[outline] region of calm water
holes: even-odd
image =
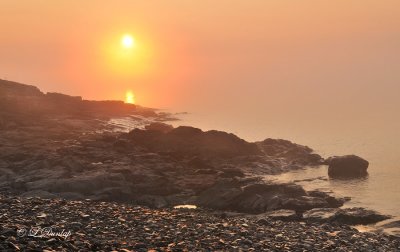
[[[400,143],[399,124],[380,121],[337,124],[318,122],[313,123],[308,121],[301,124],[296,122],[274,123],[267,120],[255,119],[239,120],[233,117],[229,118],[218,116],[189,114],[182,116],[182,121],[173,122],[175,126],[182,125],[191,125],[205,130],[214,129],[231,132],[249,141],[255,141],[262,140],[268,137],[287,139],[297,143],[309,146],[325,158],[334,155],[356,154],[366,159],[370,162],[368,178],[360,180],[329,180],[327,176],[327,167],[311,168],[306,170],[290,172],[274,178],[283,181],[289,181],[323,177],[323,180],[318,179],[311,182],[298,182],[307,189],[320,189],[326,191],[332,191],[339,196],[348,196],[353,198],[345,207],[360,206],[376,210],[382,213],[400,217]]]

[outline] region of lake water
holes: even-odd
[[[295,121],[283,123],[251,118],[239,120],[235,117],[226,117],[219,115],[204,115],[188,114],[181,116],[181,121],[173,122],[174,126],[183,125],[190,125],[205,130],[216,129],[233,133],[248,141],[258,141],[269,137],[286,139],[296,143],[309,146],[317,153],[324,157],[336,155],[355,154],[367,159],[370,163],[368,170],[369,174],[368,178],[359,180],[332,180],[327,177],[327,166],[291,172],[273,178],[282,181],[289,181],[323,177],[325,179],[318,179],[311,182],[297,182],[307,189],[320,189],[326,191],[333,191],[336,196],[348,196],[352,198],[344,207],[360,206],[379,211],[379,212],[400,217],[400,141],[399,124],[388,121],[367,121],[339,123],[302,121],[301,123]]]

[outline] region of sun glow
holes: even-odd
[[[127,34],[126,34],[122,37],[121,42],[122,46],[125,48],[129,48],[133,47],[135,43],[134,39],[131,35]]]
[[[104,72],[110,74],[111,77],[116,78],[138,78],[146,74],[150,73],[154,65],[154,47],[151,41],[136,31],[134,35],[130,33],[122,33],[117,31],[104,35],[104,39],[101,45],[100,54],[102,58],[99,61],[102,65]]]
[[[127,90],[125,97],[126,95],[125,99],[125,103],[132,104],[136,103],[135,102],[135,97],[133,93],[134,92],[128,91]]]

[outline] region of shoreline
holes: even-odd
[[[127,208],[148,209],[151,216],[177,205],[195,205],[199,207],[194,213],[200,213],[199,218],[208,225],[207,219],[218,222],[227,217],[235,217],[243,228],[241,217],[252,218],[251,224],[258,227],[269,223],[255,218],[272,220],[280,223],[281,233],[290,232],[290,224],[301,229],[306,222],[314,228],[324,224],[329,230],[336,225],[352,230],[348,225],[376,223],[391,217],[361,208],[340,209],[348,199],[317,190],[306,190],[298,184],[265,181],[265,176],[272,176],[323,164],[328,162],[309,147],[281,139],[267,139],[255,142],[248,142],[233,134],[214,130],[206,131],[188,126],[174,127],[163,122],[173,118],[171,114],[131,105],[126,106],[120,102],[111,102],[112,108],[107,107],[108,102],[92,102],[59,94],[47,96],[41,93],[37,88],[21,84],[16,91],[7,83],[8,93],[2,102],[7,104],[0,113],[0,168],[3,173],[0,177],[0,193],[5,201],[2,208],[5,226],[13,225],[8,218],[14,209],[21,209],[19,218],[34,218],[30,214],[41,207],[54,206],[58,209],[58,202],[75,210],[74,204],[82,205],[98,213],[92,219],[97,223],[101,222],[101,212],[91,208],[88,204],[107,207],[114,207],[122,211]],[[28,223],[38,226],[44,218],[48,225],[70,215],[66,210],[59,215],[50,208],[45,208],[51,215],[38,213],[35,219],[22,224],[27,228]],[[17,231],[14,226],[3,236],[7,246],[17,241],[10,241]],[[125,115],[134,123],[134,129],[126,129],[119,133],[115,126],[124,127]],[[105,215],[113,224],[112,229],[116,229],[121,222]],[[23,109],[32,102],[30,115]],[[63,109],[65,104],[73,105],[73,109]],[[166,210],[169,215],[175,211],[188,211],[184,210]],[[285,235],[277,235],[282,243]],[[219,219],[215,219],[214,212],[218,212]],[[90,217],[84,212],[83,220]],[[254,231],[252,235],[261,240]],[[144,223],[129,223],[136,226]],[[209,232],[201,227],[200,231]],[[179,222],[175,217],[171,220]],[[25,91],[19,94],[21,88]],[[266,244],[260,244],[265,249]]]

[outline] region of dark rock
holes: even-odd
[[[60,165],[66,168],[70,171],[75,172],[82,172],[84,168],[84,166],[76,159],[72,157],[65,157],[61,160]]]
[[[196,128],[184,126],[181,126],[166,133],[150,130],[141,130],[135,129],[129,133],[132,141],[145,146],[152,151],[172,154],[184,157],[185,156],[213,157],[227,158],[242,155],[259,154],[260,152],[256,144],[249,143],[232,134],[220,131],[210,131],[204,132],[201,130]]]
[[[120,139],[116,141],[113,144],[114,149],[120,152],[129,152],[129,151],[131,147],[131,145],[128,141]]]
[[[196,171],[195,169],[195,174],[214,174],[218,173],[218,171],[214,169],[197,169]]]
[[[246,176],[245,175],[240,169],[236,168],[224,168],[226,169],[222,169],[222,173],[218,176],[225,178],[242,177]]]
[[[299,219],[299,217],[297,213],[293,210],[279,209],[281,210],[270,211],[263,214],[261,215],[264,216],[265,216],[271,219],[287,221],[290,221]]]
[[[287,140],[277,139],[272,139],[268,138],[261,142],[258,142],[259,146],[260,146],[265,154],[269,156],[284,158],[288,160],[293,164],[306,165],[315,165],[322,164],[323,160],[320,155],[313,153],[313,150],[307,146],[305,146],[293,143]]]
[[[143,196],[139,196],[135,201],[137,204],[157,208],[163,208],[168,206],[169,205],[165,198],[161,196],[153,195],[141,195]]]
[[[349,199],[343,198],[336,198],[328,194],[328,193],[316,190],[314,191],[310,191],[308,192],[309,196],[317,197],[322,198],[328,202],[329,207],[336,208],[343,206],[343,204]]]
[[[342,209],[336,214],[335,221],[337,221],[341,223],[353,225],[362,224],[366,225],[376,223],[390,218],[390,216],[380,214],[377,212],[372,210],[368,210],[363,208],[357,207],[353,208],[350,208]]]
[[[364,208],[357,207],[355,208],[347,208],[343,209],[331,208],[319,208],[310,210],[303,213],[303,218],[310,221],[325,222],[338,222],[344,224],[355,225],[364,224],[362,225],[372,224],[380,221],[385,220],[390,218],[390,216],[383,215],[376,212],[376,211],[364,209]]]
[[[306,196],[300,196],[302,197],[294,198],[290,198],[282,201],[282,208],[287,209],[289,209],[301,212],[315,208],[321,208],[328,207],[329,205],[326,200],[322,199],[322,198]]]
[[[146,131],[147,130],[158,131],[163,133],[167,133],[174,129],[175,128],[171,125],[159,122],[155,122],[145,126]]]
[[[224,210],[227,210],[231,208],[238,196],[242,195],[243,191],[240,187],[240,184],[235,181],[227,180],[221,180],[215,184],[215,185],[208,189],[203,191],[198,197],[196,201],[196,205],[202,206],[208,208]]]
[[[384,224],[379,227],[388,228],[399,228],[400,230],[400,220],[395,220],[397,221],[392,221]]]
[[[193,168],[198,169],[215,169],[210,163],[209,161],[203,158],[197,157],[198,156],[191,158],[187,163],[187,165]]]
[[[282,184],[266,183],[259,181],[249,182],[242,182],[235,180],[224,180],[216,182],[216,184],[200,193],[196,204],[204,207],[225,210],[229,210],[250,213],[262,213],[268,210],[285,209],[300,210],[304,211],[316,207],[327,206],[328,204],[324,199],[309,197],[301,186],[293,184]]]
[[[353,155],[348,155],[346,156],[334,157],[330,158],[329,162],[328,175],[334,178],[346,178],[363,177],[368,175],[367,170],[369,162],[357,156]]]
[[[339,209],[331,208],[316,208],[307,211],[303,213],[303,218],[308,221],[317,222],[327,222],[331,221],[335,219],[337,212],[338,214]]]

